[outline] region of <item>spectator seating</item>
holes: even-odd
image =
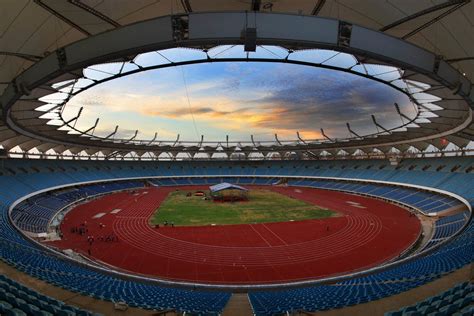
[[[473,261],[474,237],[474,225],[471,223],[466,231],[449,244],[434,251],[427,255],[378,273],[337,283],[333,285],[325,285],[278,291],[261,291],[249,293],[250,299],[255,315],[271,315],[302,310],[312,312],[321,311],[364,303],[400,293],[422,285],[456,270]]]
[[[97,298],[112,301],[124,301],[130,305],[150,309],[172,309],[198,314],[219,314],[231,295],[224,291],[186,290],[136,282],[61,259],[29,242],[12,227],[8,217],[8,208],[16,200],[30,193],[52,187],[77,183],[134,178],[189,176],[217,176],[203,180],[208,185],[224,179],[234,179],[229,175],[240,175],[239,183],[274,184],[278,175],[289,179],[294,175],[295,184],[350,191],[375,195],[414,204],[423,212],[439,212],[458,203],[455,199],[437,196],[425,195],[425,191],[409,192],[406,188],[381,186],[369,184],[317,180],[304,178],[310,176],[365,180],[367,179],[419,185],[437,188],[458,194],[474,205],[474,190],[467,183],[474,183],[471,157],[450,157],[446,158],[407,159],[395,167],[383,160],[301,161],[250,161],[240,162],[224,161],[220,162],[188,161],[158,162],[35,160],[5,159],[0,164],[0,187],[9,189],[0,189],[0,259],[22,271],[59,287]],[[380,272],[331,285],[309,286],[297,289],[283,289],[276,291],[256,291],[249,294],[255,314],[270,315],[282,312],[300,310],[316,311],[342,307],[378,299],[414,288],[445,275],[473,261],[474,231],[472,221],[457,237],[424,255]],[[39,200],[35,205],[40,213],[51,207],[57,207],[62,194],[74,200],[79,194],[74,187],[54,194],[53,201]],[[461,219],[451,220],[443,219],[439,226],[458,225]],[[101,191],[102,184],[97,184],[97,189],[87,191],[88,195]],[[166,185],[167,179],[156,180],[158,185]],[[169,179],[169,185],[176,185],[175,180]]]
[[[465,282],[455,286],[452,288],[438,295],[430,297],[412,306],[404,307],[397,311],[389,312],[385,313],[385,316],[424,315],[444,315],[469,316],[474,314],[474,287],[472,283]]]
[[[23,230],[35,233],[47,232],[49,223],[56,213],[66,206],[76,201],[84,198],[117,191],[120,190],[142,187],[144,183],[137,181],[124,181],[122,182],[115,182],[80,186],[72,190],[68,189],[63,193],[61,190],[52,194],[48,193],[34,196],[18,204],[12,211],[11,216],[16,225]]]
[[[126,181],[79,186],[73,190],[67,189],[63,194],[60,189],[58,192],[50,192],[31,197],[15,207],[11,214],[12,218],[20,229],[36,233],[46,232],[51,219],[59,210],[75,201],[83,198],[125,189],[129,189],[143,186],[143,182],[126,180]],[[319,179],[319,180],[302,179],[298,180],[290,180],[288,184],[333,190],[337,190],[374,196],[387,199],[412,206],[427,214],[434,212],[441,213],[454,207],[462,205],[460,201],[448,196],[433,192],[423,191],[412,188],[405,188],[380,184],[370,184],[366,183]],[[244,177],[240,178],[217,177],[208,179],[198,178],[177,178],[147,179],[148,182],[158,186],[192,185],[201,184],[206,180],[206,185],[223,182],[229,182],[267,185],[277,180],[273,178],[254,178]],[[444,225],[437,230],[434,239],[450,237],[463,226],[468,217],[463,216],[450,226]]]
[[[51,316],[55,315],[72,316],[76,315],[81,316],[86,316],[93,315],[97,316],[100,314],[94,314],[88,311],[72,306],[66,304],[53,298],[43,295],[29,288],[2,275],[0,275],[0,315],[14,315],[21,316],[32,315]]]

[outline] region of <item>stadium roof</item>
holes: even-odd
[[[211,154],[220,151],[227,155],[277,152],[282,157],[294,152],[317,158],[323,151],[335,155],[341,152],[351,155],[358,151],[369,153],[377,150],[387,154],[394,149],[403,152],[412,147],[422,151],[431,146],[441,150],[451,143],[460,148],[466,147],[474,138],[474,126],[472,122],[474,63],[474,4],[469,0],[436,1],[432,0],[406,1],[402,0],[384,1],[375,0],[355,1],[348,0],[332,1],[275,0],[229,1],[198,0],[164,1],[145,0],[118,2],[110,0],[9,0],[1,2],[2,16],[0,23],[0,87],[2,114],[0,122],[0,142],[6,150],[17,148],[24,152],[32,151],[93,155],[99,154],[109,158],[159,156],[166,152],[173,158],[184,152],[191,157],[200,152]],[[248,18],[248,11],[252,12],[257,30],[256,44],[280,44],[290,51],[307,48],[326,48],[353,54],[357,60],[357,65],[371,64],[389,64],[400,68],[404,88],[441,98],[430,106],[418,101],[419,115],[415,121],[407,122],[400,130],[386,131],[380,126],[381,131],[378,135],[360,136],[347,125],[352,138],[339,140],[327,136],[318,142],[309,143],[300,138],[291,143],[282,143],[276,136],[274,142],[266,144],[254,140],[230,144],[224,141],[212,144],[201,141],[186,144],[179,139],[168,141],[126,139],[117,141],[93,136],[94,125],[90,130],[76,132],[66,128],[75,122],[66,122],[62,125],[50,125],[36,109],[45,103],[38,98],[71,87],[71,83],[83,76],[83,68],[95,63],[114,62],[131,62],[139,53],[169,47],[189,47],[206,50],[216,45],[229,44],[245,44],[240,31],[234,40],[233,26],[238,25],[243,17]],[[281,20],[276,34],[264,28],[266,21],[273,23]],[[151,30],[157,43],[150,45],[145,34]],[[309,35],[318,37],[319,42],[309,44],[306,40]],[[300,19],[301,24],[294,24],[298,16],[308,16],[314,19]],[[121,39],[126,47],[121,47],[116,38]],[[290,14],[278,17],[275,13]],[[218,17],[218,11],[226,16]],[[374,41],[359,41],[369,38]],[[216,21],[213,29],[211,21]]]
[[[212,194],[213,193],[219,192],[225,190],[236,190],[247,191],[249,190],[241,186],[224,182],[209,187],[209,188]]]

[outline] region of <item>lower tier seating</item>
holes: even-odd
[[[68,316],[93,316],[100,316],[100,314],[95,314],[91,312],[72,306],[66,304],[53,298],[43,295],[31,289],[0,274],[0,315],[11,315],[24,316],[28,315],[51,316],[57,315]]]
[[[404,307],[397,311],[389,312],[385,313],[385,316],[402,316],[409,315],[413,316],[420,315],[441,315],[469,316],[474,315],[474,285],[468,282],[464,282],[455,286],[452,288],[438,295],[430,297],[416,304],[416,305]]]
[[[466,231],[449,244],[441,247],[427,255],[375,274],[349,280],[332,285],[325,285],[279,291],[265,291],[249,293],[250,299],[255,315],[271,315],[302,310],[313,312],[326,310],[364,303],[403,292],[427,283],[440,277],[448,274],[474,261],[474,224],[471,223]]]

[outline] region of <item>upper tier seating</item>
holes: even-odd
[[[112,192],[120,190],[143,187],[143,182],[137,181],[123,181],[118,183],[116,182],[86,185],[71,189],[66,189],[65,193],[60,192],[48,193],[34,196],[21,202],[12,210],[11,215],[12,219],[20,229],[35,233],[47,232],[49,223],[56,213],[66,206],[74,202],[84,198]]]
[[[416,208],[426,214],[433,213],[437,213],[442,211],[451,209],[453,207],[462,205],[462,203],[453,198],[430,192],[417,190],[412,188],[405,188],[374,183],[373,184],[359,183],[353,183],[344,181],[328,180],[306,180],[289,181],[289,184],[296,185],[300,185],[318,188],[337,190],[360,193],[368,195],[380,197],[406,204]]]

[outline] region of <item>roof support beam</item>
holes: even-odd
[[[94,132],[95,130],[95,129],[97,126],[99,122],[100,118],[97,118],[94,125],[82,133],[82,135],[85,135],[89,132],[93,130]],[[94,133],[93,131],[92,134]]]
[[[398,26],[402,24],[415,19],[424,15],[452,6],[457,5],[455,6],[462,5],[463,5],[470,2],[470,0],[450,0],[440,4],[432,6],[426,9],[417,12],[413,14],[396,21],[379,29],[379,31],[384,32],[388,30]]]
[[[255,148],[258,147],[255,142],[254,139],[253,135],[251,135],[251,141]]]
[[[77,115],[69,120],[64,122],[63,124],[59,126],[59,128],[64,127],[62,126],[68,125],[73,122],[74,122],[74,126],[75,126],[77,121],[80,117],[83,110],[83,108],[82,106],[79,110]]]
[[[201,135],[201,138],[199,143],[197,147],[201,148],[203,144],[204,140],[204,135]]]
[[[445,60],[445,61],[449,63],[453,63],[465,61],[472,61],[474,60],[474,56],[469,56],[471,57],[465,57],[449,59]]]
[[[426,28],[437,22],[452,13],[456,11],[466,4],[470,2],[470,0],[467,0],[462,3],[457,5],[456,5],[443,13],[434,18],[417,28],[401,37],[402,39],[406,39],[416,34]]]
[[[186,13],[190,13],[193,12],[191,5],[189,0],[181,0],[181,2],[182,6]]]
[[[409,122],[412,120],[409,117],[402,113],[400,108],[398,104],[396,103],[394,103],[396,110],[400,117],[403,118],[404,118]],[[402,119],[402,123],[403,123],[403,119]]]
[[[69,19],[50,7],[40,0],[34,0],[34,2],[52,14],[56,17],[63,21],[82,33],[87,36],[91,36],[92,34],[87,31]]]
[[[117,155],[118,155],[122,152],[118,151],[115,151],[113,152],[108,155],[106,155],[105,159],[107,160],[117,157]]]
[[[222,21],[228,13],[197,13],[189,14],[189,24],[185,24],[184,30],[193,29],[187,37],[179,38],[179,44],[175,39],[173,29],[177,18],[168,16],[139,22],[99,34],[57,50],[23,72],[6,89],[1,99],[5,124],[13,131],[47,142],[53,142],[75,147],[101,147],[113,150],[150,150],[140,141],[129,145],[121,140],[114,142],[98,142],[104,138],[99,136],[89,140],[93,135],[68,135],[63,131],[50,132],[51,128],[38,119],[26,120],[17,119],[16,108],[21,109],[21,98],[29,99],[36,95],[43,95],[44,85],[55,80],[73,69],[83,68],[87,66],[149,51],[175,47],[200,46],[206,47],[224,40],[230,44],[242,44],[242,26],[247,13],[232,13],[237,19],[222,30]],[[395,144],[443,136],[459,132],[472,123],[472,111],[465,102],[472,102],[469,93],[471,89],[470,83],[454,68],[437,59],[434,54],[388,35],[355,25],[347,47],[342,48],[337,45],[340,23],[336,20],[314,17],[302,19],[298,16],[253,12],[256,23],[265,17],[258,25],[261,31],[257,35],[257,39],[269,44],[283,45],[294,42],[295,35],[301,41],[305,42],[305,47],[332,49],[365,56],[369,59],[381,60],[386,63],[421,74],[431,81],[441,83],[451,90],[459,86],[461,90],[454,101],[459,100],[456,109],[468,108],[470,116],[466,118],[463,124],[449,130],[426,131],[416,133],[416,124],[408,125],[406,134],[395,133],[390,137],[368,137],[362,140],[357,139],[349,145],[345,139],[337,139],[319,143],[311,142],[306,149],[358,147],[384,145],[388,142]],[[397,51],[371,45],[379,41],[390,43],[389,47],[397,47]],[[281,25],[288,28],[290,32],[274,32],[274,25]],[[157,144],[156,148],[162,151],[169,151],[169,141],[163,145]],[[153,29],[157,32],[139,32],[144,29]],[[315,31],[310,34],[303,30],[309,28]],[[176,147],[182,148],[187,142],[181,142]],[[248,151],[253,150],[250,144],[244,148]],[[193,63],[210,61],[204,58]],[[186,16],[179,15],[183,24]],[[137,43],[137,32],[142,35]],[[258,144],[263,150],[267,150],[265,146]],[[101,50],[93,49],[100,45]],[[219,57],[218,62],[226,61]],[[441,64],[445,69],[436,66]],[[274,34],[267,38],[266,34]],[[322,65],[329,69],[329,65]]]
[[[104,140],[108,139],[116,134],[119,127],[119,125],[116,125],[116,126],[113,132],[108,135],[104,138]]]
[[[29,54],[25,54],[21,53],[13,52],[0,51],[0,55],[7,56],[11,56],[21,58],[29,61],[36,62],[43,58],[42,56],[33,55]]]
[[[277,143],[277,144],[281,146],[282,144],[278,138],[278,136],[275,132],[274,137],[275,135],[275,140]]]
[[[133,136],[124,143],[128,143],[131,142],[137,137],[138,133],[138,130],[136,130]]]
[[[180,134],[178,134],[176,139],[173,145],[171,146],[174,147],[175,147],[179,141],[180,137]]]
[[[327,136],[325,133],[323,128],[319,129],[321,130],[321,135],[328,140],[332,142],[334,142],[334,140]]]
[[[119,23],[109,17],[89,6],[85,4],[79,0],[68,0],[68,2],[82,9],[95,16],[108,23],[117,28],[121,26]]]
[[[349,132],[353,135],[358,138],[362,138],[359,134],[352,130],[349,123],[347,121],[346,126]]]
[[[156,139],[158,135],[157,131],[156,133],[155,131],[154,137],[148,142],[147,146],[154,144],[153,143]]]
[[[261,1],[262,0],[252,0],[251,5],[251,11],[260,11]]]
[[[305,142],[304,139],[301,138],[299,131],[295,132],[297,133],[297,137],[299,141],[300,141],[304,144],[306,144],[306,140]]]
[[[392,133],[391,132],[377,122],[375,117],[372,113],[371,117],[374,124],[377,128],[379,128],[388,133]]]
[[[327,0],[318,0],[316,4],[311,13],[311,15],[317,16],[323,7],[326,1]]]

